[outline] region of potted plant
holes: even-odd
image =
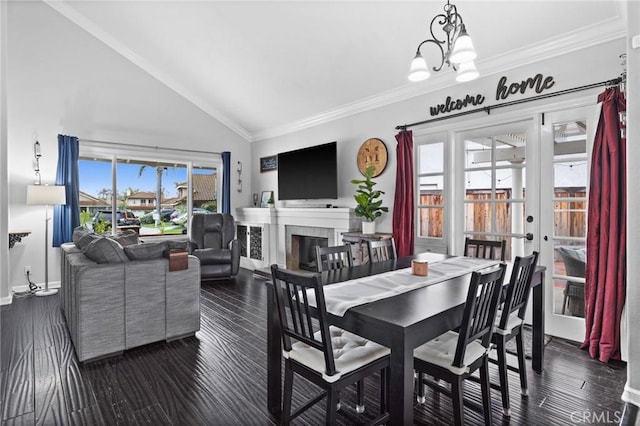
[[[363,219],[362,226],[362,230],[363,234],[371,234],[375,233],[375,219],[383,214],[383,212],[388,212],[388,208],[382,206],[382,200],[379,199],[385,191],[375,190],[373,189],[376,184],[372,179],[375,170],[375,166],[368,166],[364,173],[365,179],[352,179],[351,183],[358,186],[354,198],[357,203],[355,210],[355,214]]]

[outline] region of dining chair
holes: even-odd
[[[509,397],[507,370],[513,369],[519,372],[522,396],[528,396],[528,391],[524,347],[522,331],[532,278],[537,264],[538,252],[524,257],[516,257],[514,261],[510,280],[506,288],[506,295],[497,315],[494,331],[492,335],[492,342],[496,347],[498,357],[497,364],[498,364],[503,410],[505,416],[511,416]],[[506,343],[515,337],[516,341],[518,365],[518,369],[508,366],[506,360]]]
[[[380,415],[371,423],[378,424],[388,421],[388,371],[390,349],[329,324],[322,284],[318,275],[301,274],[280,269],[275,263],[271,269],[283,343],[283,355],[285,367],[282,424],[288,425],[291,421],[326,396],[325,424],[330,425],[335,424],[339,393],[343,388],[360,381],[376,372],[380,372]],[[294,373],[298,374],[323,389],[319,394],[311,398],[292,413],[292,393]],[[315,299],[315,306],[310,302],[311,296]]]
[[[337,246],[325,247],[316,246],[316,260],[317,272],[339,269],[353,266],[353,258],[350,244]],[[357,413],[364,413],[365,409],[364,400],[364,381],[359,381],[357,384],[357,400],[355,409]]]
[[[395,259],[397,258],[397,254],[395,246],[394,238],[392,238],[373,241],[367,241],[367,245],[369,260],[370,263]]]
[[[414,368],[418,373],[417,387],[418,403],[425,403],[424,388],[425,384],[437,391],[452,395],[455,425],[464,425],[463,404],[463,382],[479,369],[482,398],[482,408],[485,426],[492,423],[490,396],[490,386],[488,372],[488,354],[490,347],[492,333],[502,289],[506,265],[501,263],[498,268],[482,273],[473,271],[459,331],[449,331],[414,349]],[[425,373],[437,380],[444,380],[451,384],[450,390],[435,381],[425,379]]]
[[[465,237],[464,256],[497,260],[505,261],[506,251],[506,240],[486,240],[466,238]]]
[[[316,245],[316,258],[317,272],[344,268],[353,266],[353,259],[350,245],[339,245],[341,246],[321,247]]]

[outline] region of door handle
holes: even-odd
[[[515,235],[511,236],[514,238],[525,239],[529,241],[533,240],[534,238],[534,237],[533,233],[526,233],[528,234],[523,234]]]

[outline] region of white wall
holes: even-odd
[[[342,207],[356,207],[353,199],[354,187],[349,181],[360,176],[356,161],[357,150],[367,138],[377,137],[385,141],[389,154],[389,161],[386,170],[376,179],[379,189],[385,190],[384,205],[392,209],[395,189],[396,155],[395,126],[430,119],[429,107],[444,102],[447,96],[457,99],[468,95],[482,94],[487,97],[482,107],[497,104],[495,93],[498,81],[505,74],[510,82],[520,81],[540,73],[546,76],[553,76],[556,83],[547,93],[611,79],[619,76],[621,71],[619,55],[624,51],[624,40],[619,40],[579,52],[561,56],[522,68],[506,71],[502,74],[484,76],[470,83],[455,85],[448,89],[421,96],[283,136],[253,143],[252,158],[253,193],[277,189],[277,172],[259,173],[259,159],[276,153],[337,140],[339,158],[338,177],[339,181],[338,200],[326,200],[318,203],[332,203]],[[471,121],[482,123],[483,112],[429,126],[414,127],[414,133],[428,132],[430,127],[441,126],[445,123],[464,123]],[[586,95],[584,91],[575,95],[568,95],[537,102],[542,113],[550,103]],[[377,230],[383,232],[392,232],[392,216],[391,212],[378,221]],[[491,118],[512,113],[520,108],[531,108],[531,104],[525,104],[521,107],[516,106],[492,111]],[[534,96],[535,92],[530,91],[522,95],[511,95],[506,101]],[[595,104],[596,96],[603,88],[593,89]],[[449,70],[450,75],[453,81],[455,72]],[[478,66],[482,74],[482,67],[480,62]],[[421,84],[430,84],[428,80]]]
[[[32,265],[33,279],[36,283],[44,282],[44,209],[40,206],[25,206],[25,189],[34,179],[32,164],[32,145],[37,137],[42,146],[41,170],[44,183],[54,182],[57,162],[57,133],[73,135],[83,139],[216,152],[231,151],[232,209],[250,204],[251,177],[246,172],[243,177],[244,192],[236,192],[236,161],[249,165],[251,145],[233,132],[43,3],[39,2],[2,2],[8,9],[8,48],[1,51],[7,52],[8,148],[8,229],[13,230],[29,230],[33,233],[9,251],[9,277],[0,281],[0,298],[6,298],[11,287],[25,285],[24,265]],[[59,249],[50,249],[49,281],[59,281]]]

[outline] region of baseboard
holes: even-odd
[[[12,287],[11,291],[16,292],[24,292],[29,290],[29,287],[26,285],[22,285],[20,286],[16,286]],[[58,288],[58,290],[61,286],[61,282],[60,281],[56,281],[54,282],[50,282],[49,284],[49,288]],[[33,283],[36,285],[41,288],[44,288],[44,283]]]
[[[8,305],[12,303],[13,294],[12,296],[11,292],[7,297],[4,297],[0,298],[0,306],[4,305]]]

